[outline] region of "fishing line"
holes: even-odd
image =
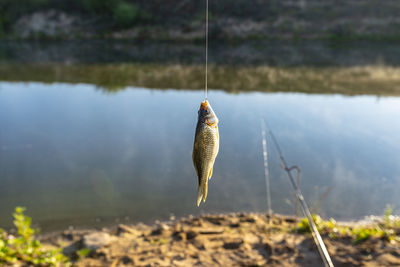
[[[208,86],[208,12],[209,8],[208,7],[208,0],[206,0],[206,20],[205,39],[205,100],[207,100]]]

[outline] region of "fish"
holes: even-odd
[[[210,104],[206,99],[200,104],[200,108],[198,112],[198,119],[196,127],[192,158],[194,167],[198,177],[197,206],[199,206],[202,199],[204,203],[207,197],[208,187],[208,180],[212,178],[213,170],[215,160],[219,151],[219,138],[218,123],[219,121]]]

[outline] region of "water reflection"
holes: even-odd
[[[259,118],[263,115],[272,127],[290,164],[302,166],[302,185],[306,198],[320,208],[323,214],[341,219],[357,218],[369,214],[381,214],[387,204],[395,204],[395,212],[399,210],[400,196],[397,191],[400,181],[400,135],[400,125],[393,120],[400,115],[400,98],[378,98],[370,96],[350,97],[335,95],[309,95],[293,93],[252,93],[233,95],[218,91],[211,91],[210,100],[220,119],[221,145],[206,205],[196,208],[195,202],[197,182],[191,160],[191,152],[197,111],[203,92],[169,90],[159,91],[140,88],[132,88],[110,95],[97,90],[91,85],[79,84],[1,83],[0,89],[0,225],[10,225],[12,208],[18,205],[27,206],[30,215],[45,229],[60,229],[68,226],[103,225],[128,216],[133,221],[149,221],[168,218],[171,213],[179,216],[204,212],[261,211],[265,209],[265,193]],[[294,208],[287,203],[293,199],[286,175],[280,168],[276,152],[270,147],[272,205],[275,212],[292,213]],[[326,199],[319,203],[319,197],[328,187],[332,187]]]
[[[225,66],[215,65],[209,67],[209,88],[217,88],[231,93],[248,92],[296,92],[320,94],[366,95],[389,96],[400,96],[400,68],[380,65],[345,67],[324,67],[318,68],[301,66],[288,68],[264,66],[245,67],[241,66]],[[124,90],[128,87],[143,87],[153,89],[181,89],[202,90],[204,86],[204,65],[138,64],[100,64],[80,65],[46,64],[28,64],[17,63],[13,64],[0,64],[0,81],[9,82],[75,83],[95,84],[98,89],[109,93],[113,93]]]
[[[336,41],[294,40],[247,40],[243,42],[210,42],[209,57],[209,63],[219,65],[265,65],[277,67],[302,66],[360,66],[382,64],[395,67],[400,65],[400,55],[398,51],[398,42]],[[63,40],[59,41],[36,42],[32,41],[0,41],[0,62],[13,63],[51,63],[78,64],[123,63],[188,64],[204,64],[204,52],[203,41],[196,44],[189,43],[163,42],[144,42],[116,40]]]

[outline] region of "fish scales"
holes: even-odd
[[[210,169],[213,165],[218,151],[218,131],[217,127],[205,125],[203,124],[198,126],[204,129],[199,129],[196,137],[197,141],[197,152],[198,150],[196,161],[196,165],[198,169],[199,174],[201,174],[201,177],[208,175]],[[199,178],[199,184],[200,182],[200,176]]]

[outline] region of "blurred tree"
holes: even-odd
[[[118,5],[114,8],[113,13],[113,17],[115,22],[118,27],[124,27],[131,26],[137,18],[139,13],[138,10],[139,10],[137,5],[131,4],[124,1],[122,1],[118,3]]]

